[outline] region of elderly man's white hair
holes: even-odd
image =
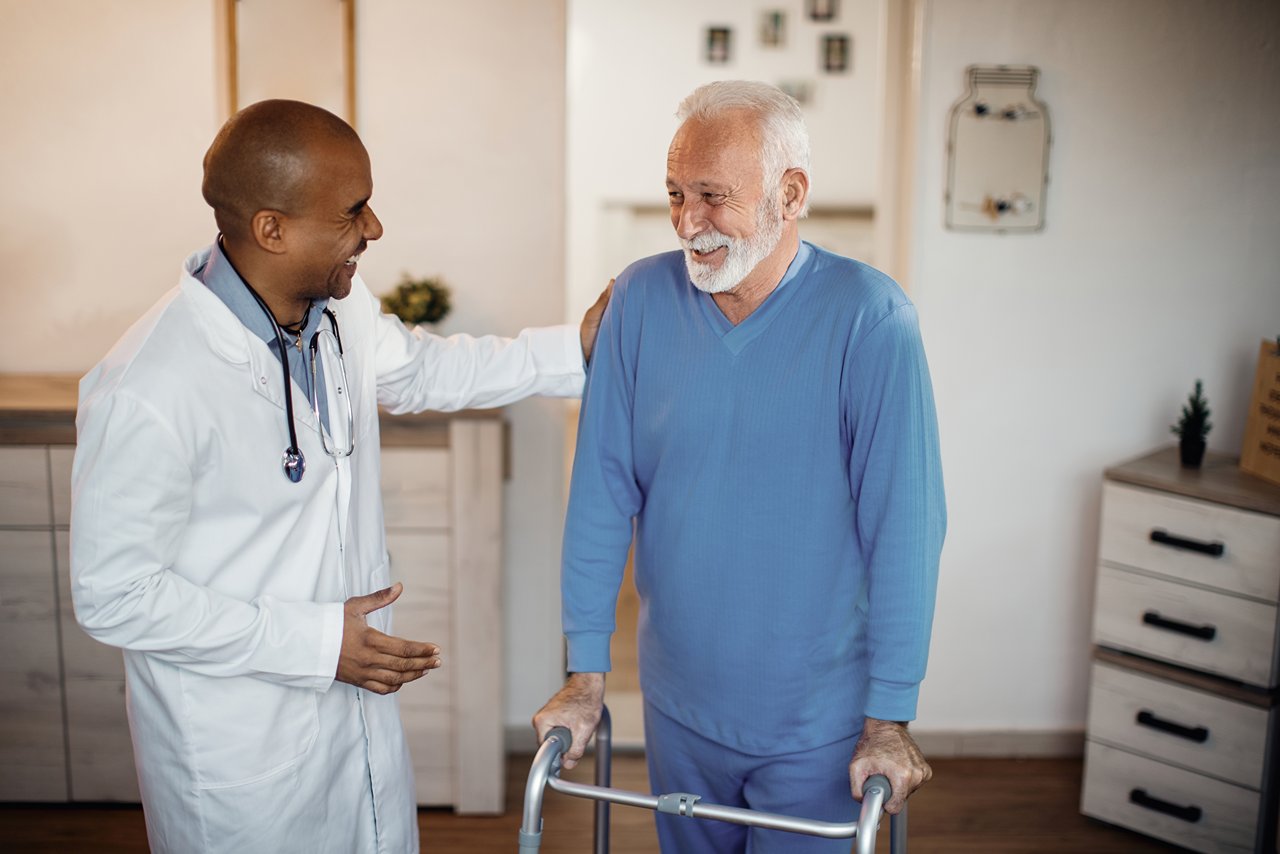
[[[800,168],[808,175],[810,166],[810,142],[802,111],[796,100],[773,85],[751,81],[718,81],[698,87],[680,103],[676,115],[682,124],[689,119],[704,121],[715,120],[728,111],[749,110],[759,116],[762,130],[763,167],[766,192],[772,192],[784,172],[789,169]],[[808,215],[807,200],[800,216]]]

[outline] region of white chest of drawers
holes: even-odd
[[[1240,473],[1233,458],[1210,454],[1201,470],[1181,469],[1173,447],[1107,470],[1104,485],[1093,631],[1094,649],[1081,812],[1200,852],[1275,852],[1276,844],[1280,653],[1277,630],[1280,607],[1280,488]]]

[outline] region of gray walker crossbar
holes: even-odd
[[[595,786],[560,779],[561,755],[571,747],[572,737],[568,729],[559,726],[550,731],[535,756],[526,785],[522,824],[519,833],[519,854],[532,854],[539,851],[542,829],[542,803],[546,787],[567,795],[595,800],[595,854],[609,854],[609,803],[616,803],[697,819],[708,819],[828,838],[854,838],[856,854],[873,854],[883,805],[891,796],[890,784],[882,774],[869,777],[863,785],[864,796],[859,819],[855,822],[833,823],[701,802],[701,796],[685,793],[651,795],[611,788],[611,721],[608,709],[604,708],[596,733]],[[900,814],[890,817],[890,845],[892,854],[906,854],[907,811],[905,805]]]

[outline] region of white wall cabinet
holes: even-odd
[[[1280,488],[1240,473],[1234,459],[1211,454],[1199,470],[1180,469],[1174,447],[1107,470],[1104,488],[1093,634],[1096,645],[1092,670],[1081,812],[1201,852],[1275,852],[1280,718],[1277,708],[1280,656],[1277,640],[1277,606],[1280,601]]]
[[[0,779],[0,801],[130,801],[138,797],[125,711],[123,662],[119,650],[92,641],[76,624],[69,597],[70,471],[74,448],[63,445],[0,446],[0,600],[0,647],[7,652],[0,662],[6,683],[14,687],[0,701],[4,725],[0,732],[1,766],[20,771]]]
[[[394,608],[394,631],[401,636],[440,644],[445,665],[397,693],[414,767],[419,805],[451,805],[460,813],[502,813],[505,787],[502,716],[502,489],[505,465],[504,423],[495,417],[402,416],[382,419],[382,485],[392,577],[404,583],[404,592]]]
[[[51,497],[48,487],[49,449],[41,448],[0,448],[0,556],[5,570],[0,575],[0,650],[0,680],[6,687],[0,694],[0,765],[0,800],[17,801],[64,800],[68,792],[67,760],[63,740],[64,721],[54,560]]]
[[[504,423],[496,412],[383,418],[383,487],[393,579],[404,582],[404,592],[393,608],[393,630],[400,636],[439,643],[446,665],[398,693],[416,775],[418,803],[472,813],[495,813],[504,810],[502,695],[501,509],[506,447]],[[74,381],[64,379],[38,394],[39,406],[14,403],[13,379],[0,376],[0,650],[0,679],[5,686],[0,703],[0,802],[137,801],[139,797],[125,706],[124,666],[120,651],[91,639],[76,623],[69,593],[70,470],[74,452]]]

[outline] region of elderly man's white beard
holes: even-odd
[[[690,239],[681,239],[690,278],[698,289],[709,294],[722,293],[736,288],[758,264],[774,251],[782,237],[783,223],[780,208],[772,198],[767,198],[760,207],[755,232],[747,238],[733,238],[723,235],[713,228]],[[692,250],[707,252],[723,246],[727,248],[726,256],[719,268],[698,261]]]

